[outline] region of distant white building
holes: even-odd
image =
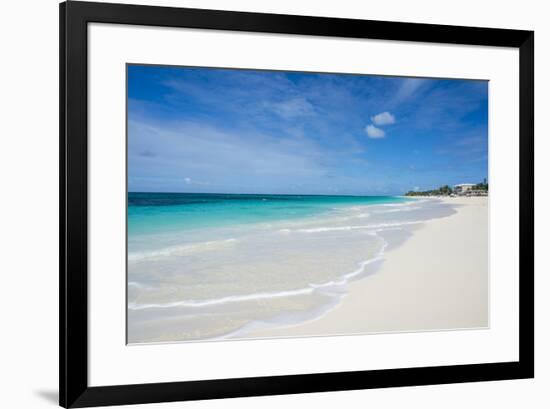
[[[475,184],[468,183],[464,183],[462,184],[458,184],[453,186],[454,193],[461,195],[462,194],[466,194],[466,193],[474,188]]]

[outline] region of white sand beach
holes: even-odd
[[[435,330],[488,327],[488,197],[457,197],[441,199],[456,206],[456,213],[450,216],[425,222],[415,229],[414,234],[401,245],[387,250],[381,267],[376,273],[349,284],[349,292],[335,308],[319,318],[298,325],[252,331],[241,336],[245,338],[336,335],[341,334]]]

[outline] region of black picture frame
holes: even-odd
[[[59,373],[60,405],[64,407],[82,407],[299,393],[528,378],[534,377],[534,32],[504,29],[467,27],[284,15],[70,1],[60,4],[60,252],[60,301],[60,369]],[[520,261],[519,297],[520,309],[519,361],[430,367],[400,368],[393,369],[213,380],[90,387],[88,383],[88,361],[87,276],[88,272],[87,141],[87,25],[92,22],[149,26],[174,27],[323,36],[508,47],[519,49],[519,89],[520,231],[519,249]]]

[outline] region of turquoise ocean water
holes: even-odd
[[[452,214],[453,208],[435,199],[409,199],[401,197],[202,194],[144,193],[128,193],[128,343],[190,341],[248,337],[257,328],[287,326],[318,318],[337,305],[347,292],[349,282],[373,274],[384,258],[385,250],[405,240],[419,224],[427,220]]]
[[[302,218],[329,212],[338,208],[361,205],[369,205],[407,202],[407,198],[390,196],[338,196],[227,194],[167,193],[136,193],[130,192],[128,196],[128,232],[129,236],[135,235],[190,230],[242,224],[259,223]]]

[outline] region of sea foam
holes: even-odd
[[[145,249],[132,245],[138,241],[133,236],[128,261],[128,342],[146,342],[157,339],[189,340],[218,339],[229,337],[246,337],[246,328],[254,328],[258,325],[284,325],[310,319],[333,308],[347,291],[349,282],[375,273],[379,264],[383,262],[386,250],[414,234],[414,227],[433,218],[448,216],[455,211],[451,207],[435,200],[415,201],[403,203],[378,203],[367,206],[357,205],[345,207],[339,206],[319,215],[242,225],[185,233],[180,232],[158,249]],[[395,234],[383,234],[390,230],[396,230]],[[146,240],[140,236],[140,244]]]

